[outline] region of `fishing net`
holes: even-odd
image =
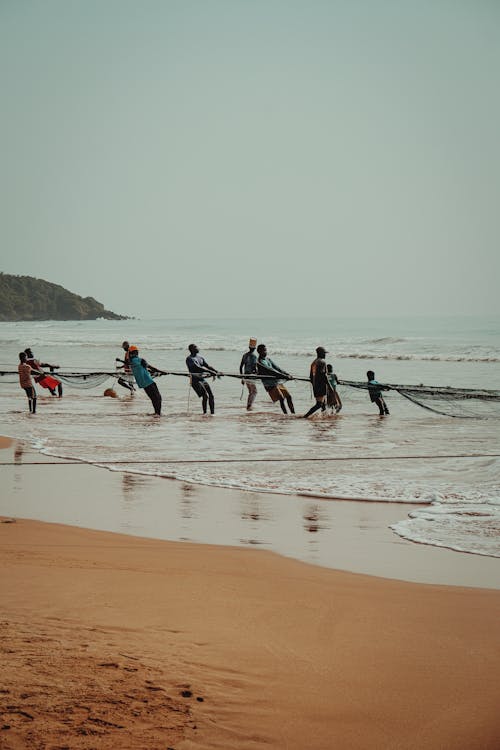
[[[394,389],[404,397],[421,407],[439,414],[455,417],[487,418],[500,416],[500,391],[465,390],[457,389],[440,389],[410,388],[401,386]]]
[[[90,389],[101,386],[105,382],[111,378],[118,377],[113,373],[96,372],[98,373],[57,373],[55,377],[71,387],[82,389]]]
[[[381,389],[398,392],[402,396],[415,404],[429,411],[446,416],[466,418],[500,418],[500,391],[496,390],[472,389],[465,389],[449,387],[435,387],[420,385],[413,386],[392,384],[384,384]],[[341,381],[342,385],[363,389],[368,389],[368,384],[349,381]]]

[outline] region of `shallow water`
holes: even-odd
[[[458,419],[430,413],[390,391],[387,396],[391,417],[381,418],[365,392],[345,387],[340,389],[344,408],[339,415],[317,416],[311,420],[282,415],[260,385],[254,412],[245,410],[246,391],[237,379],[224,377],[212,384],[216,399],[216,417],[202,416],[200,403],[185,378],[171,375],[157,379],[164,399],[164,418],[152,420],[150,402],[142,391],[131,398],[124,389],[116,400],[101,396],[112,381],[88,391],[67,386],[61,400],[40,393],[38,414],[33,418],[26,413],[26,399],[13,378],[0,379],[0,415],[4,434],[26,439],[47,455],[77,458],[131,474],[155,474],[203,484],[282,494],[297,493],[322,499],[343,498],[426,504],[392,526],[395,532],[410,540],[500,557],[500,419]],[[500,388],[500,338],[498,321],[479,319],[425,319],[353,321],[109,321],[0,324],[3,369],[16,369],[17,352],[30,344],[38,357],[61,365],[62,370],[113,370],[124,337],[140,346],[142,356],[160,368],[184,372],[187,343],[196,342],[209,362],[223,372],[236,372],[249,335],[264,335],[271,356],[280,366],[298,376],[305,377],[316,345],[325,345],[340,379],[364,381],[366,369],[374,369],[379,381],[443,386]],[[309,384],[295,381],[288,385],[300,416],[313,402]]]

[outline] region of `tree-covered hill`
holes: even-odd
[[[59,285],[28,276],[18,276],[0,273],[0,321],[59,320],[93,320],[99,318],[116,320],[128,318],[105,309],[103,305],[91,297],[82,297],[70,292]]]

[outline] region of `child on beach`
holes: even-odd
[[[333,368],[331,364],[327,364],[327,378],[328,382],[327,401],[327,405],[333,410],[337,413],[342,409],[342,403],[339,395],[336,388],[338,381],[336,374],[333,372]]]
[[[31,369],[33,368],[27,363],[27,356],[25,352],[21,352],[19,355],[20,364],[18,365],[18,369],[20,386],[26,393],[28,400],[30,414],[36,414],[36,404],[37,400],[36,395],[36,391],[31,376],[32,371],[37,372]]]
[[[375,374],[372,370],[367,372],[368,385],[368,389],[371,401],[377,404],[380,416],[389,415],[389,411],[382,395],[382,390],[390,390],[387,386],[382,385],[375,380]]]

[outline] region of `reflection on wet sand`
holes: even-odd
[[[304,520],[303,528],[308,532],[314,534],[321,530],[325,530],[331,527],[327,522],[326,524],[327,515],[319,504],[308,504],[305,509],[303,515],[303,522]]]
[[[195,486],[190,484],[184,483],[181,488],[180,511],[181,518],[186,520],[198,517],[197,510],[196,493]]]
[[[24,452],[24,447],[22,441],[16,441],[13,454],[15,466],[21,466]],[[22,473],[16,469],[14,476],[14,488],[16,491],[20,489],[22,485]]]
[[[122,476],[122,489],[125,500],[131,499],[130,497],[134,492],[137,480],[137,475],[129,473],[124,473]]]
[[[125,472],[122,476],[122,488],[124,499],[129,502],[133,500],[141,500],[140,495],[150,483],[150,479],[147,475]]]
[[[257,545],[266,543],[262,537],[261,523],[269,519],[269,515],[263,511],[261,504],[261,499],[259,495],[251,495],[247,493],[241,493],[240,517],[250,532],[252,536],[240,538],[240,543],[247,545]]]

